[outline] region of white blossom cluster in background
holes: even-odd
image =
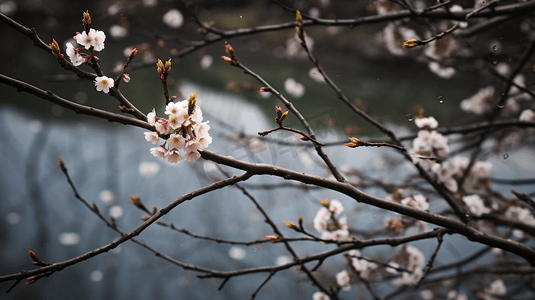
[[[299,36],[295,33],[291,38],[287,39],[285,43],[286,45],[283,56],[289,59],[307,59],[308,55],[302,46]],[[314,40],[310,37],[306,33],[304,34],[307,47],[312,52],[314,45]]]
[[[211,129],[207,122],[202,122],[203,118],[201,109],[196,104],[196,92],[189,97],[191,98],[175,103],[170,101],[166,107],[165,113],[169,118],[157,118],[154,108],[147,116],[149,124],[155,127],[156,132],[151,131],[145,133],[145,139],[155,145],[159,144],[160,140],[160,136],[169,136],[162,145],[149,149],[152,155],[165,159],[171,163],[176,163],[181,160],[194,161],[201,157],[197,150],[205,148],[213,141],[207,130]],[[179,152],[184,151],[184,153]]]
[[[425,266],[425,258],[423,254],[420,250],[415,247],[407,244],[404,248],[405,250],[402,261],[406,267],[409,272],[402,272],[402,277],[396,279],[392,282],[396,285],[415,285],[420,279],[423,275],[423,269]],[[391,262],[390,265],[395,266],[399,265],[399,262]],[[391,269],[391,273],[395,273],[396,269]]]
[[[321,238],[327,240],[337,240],[342,241],[347,239],[349,235],[346,215],[340,218],[336,218],[344,209],[340,201],[334,199],[329,201],[322,201],[323,206],[321,208],[317,213],[314,219],[313,224],[315,229],[322,234]]]
[[[289,78],[285,80],[284,85],[285,91],[289,94],[296,98],[299,98],[303,96],[305,92],[305,88],[304,85],[298,82],[294,79],[293,78]]]
[[[514,221],[517,221],[531,226],[535,226],[535,218],[529,209],[516,206],[509,206],[505,212],[505,217]],[[524,232],[518,229],[513,229],[513,233],[516,237],[523,238],[524,236]]]
[[[488,300],[494,300],[503,299],[503,297],[502,296],[506,294],[507,290],[503,280],[499,279],[497,279],[492,282],[489,287],[478,293],[477,295],[479,299]]]
[[[368,261],[368,260],[360,258],[360,252],[357,250],[352,250],[348,251],[348,255],[350,258],[351,264],[353,268],[356,272],[358,272],[360,278],[367,280],[369,278],[369,274],[370,270],[376,269],[379,267],[376,263]]]
[[[403,194],[404,190],[398,187],[394,193],[386,196],[387,200],[395,202],[425,211],[427,211],[429,208],[428,198],[420,194],[411,196],[404,197]],[[405,223],[402,215],[401,219],[389,218],[385,218],[385,228],[391,230],[403,231],[405,228]],[[423,231],[427,230],[427,222],[421,221],[416,221],[415,225],[419,231]]]
[[[426,118],[415,118],[415,124],[421,129],[418,133],[418,137],[413,140],[413,148],[411,152],[411,156],[414,163],[418,164],[427,171],[431,169],[436,159],[446,157],[449,153],[448,138],[434,130],[438,125],[438,123],[434,117],[430,117]]]

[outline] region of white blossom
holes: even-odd
[[[116,24],[115,24],[111,26],[109,32],[112,37],[117,38],[122,38],[127,36],[128,34],[128,29],[120,25]]]
[[[322,206],[318,212],[317,212],[315,217],[313,221],[313,225],[316,230],[321,233],[327,230],[327,224],[330,219],[332,214],[327,208],[323,207]]]
[[[210,55],[205,55],[201,58],[200,63],[200,67],[203,69],[209,69],[213,62],[213,57]]]
[[[68,55],[71,62],[74,66],[78,66],[82,64],[84,62],[84,58],[75,50],[73,45],[69,42],[65,44],[67,45],[66,54]]]
[[[322,292],[318,291],[319,292],[315,292],[312,297],[313,299],[314,300],[330,300],[330,297],[326,294]]]
[[[526,109],[524,110],[523,110],[519,117],[519,120],[522,121],[531,122],[535,122],[535,113],[530,109]]]
[[[325,82],[325,80],[324,78],[316,67],[310,69],[308,74],[310,78],[311,78],[317,82]]]
[[[343,213],[344,208],[342,204],[339,200],[334,199],[329,201],[329,210],[335,214],[335,215],[339,215],[342,211]]]
[[[286,47],[283,55],[290,59],[294,58],[303,59],[307,59],[308,55],[301,45],[301,41],[296,32],[291,38],[287,39],[285,43]],[[311,52],[313,49],[314,43],[313,39],[308,36],[306,32],[304,33],[305,39],[308,48]]]
[[[183,24],[184,20],[182,13],[179,10],[175,9],[171,9],[166,13],[164,14],[162,19],[164,23],[170,27],[171,28],[176,29],[180,28]]]
[[[468,299],[467,296],[455,290],[452,290],[448,292],[447,296],[447,300],[466,300]]]
[[[167,149],[164,148],[166,147],[160,146],[156,147],[154,147],[150,149],[151,155],[152,153],[155,157],[164,158],[167,156]]]
[[[433,61],[429,62],[428,66],[430,70],[431,71],[440,77],[445,79],[449,79],[453,77],[456,73],[456,69],[449,67],[443,66],[437,62]]]
[[[431,116],[432,117],[422,118],[415,118],[414,122],[417,127],[427,129],[433,129],[437,128],[438,124],[438,122],[435,118]]]
[[[79,44],[85,47],[85,49],[89,49],[93,46],[95,51],[100,51],[104,49],[104,42],[106,37],[104,32],[102,31],[96,30],[91,28],[88,35],[84,30],[82,33],[78,33],[74,38],[78,44]]]
[[[180,135],[173,133],[173,135],[172,133],[167,141],[167,142],[169,149],[177,149],[179,150],[184,149],[186,142],[184,138]]]
[[[425,211],[429,208],[429,204],[427,201],[426,197],[422,196],[424,195],[418,194],[420,195],[416,195],[413,197],[407,197],[401,200],[401,204],[420,209]]]
[[[182,160],[183,158],[183,156],[182,156],[177,148],[174,148],[168,151],[167,158],[168,162],[172,163],[176,163]]]
[[[152,126],[154,126],[156,122],[156,115],[154,107],[153,110],[149,113],[147,115],[147,119],[148,123]]]
[[[147,178],[149,178],[153,176],[158,173],[160,169],[160,165],[158,163],[152,162],[141,162],[138,169],[139,173],[143,176]]]
[[[336,279],[337,283],[344,291],[348,291],[351,289],[350,282],[350,274],[346,271],[348,270],[344,270],[336,274]]]
[[[108,93],[111,87],[112,88],[114,85],[114,80],[111,78],[104,76],[100,76],[102,77],[97,77],[95,78],[95,82],[96,90],[99,91],[103,91],[104,93]]]
[[[284,87],[286,92],[294,97],[299,98],[303,96],[305,92],[305,90],[304,85],[301,84],[296,81],[292,78],[288,78],[284,83]]]
[[[456,5],[452,5],[450,9],[450,12],[454,13],[455,12],[461,12],[463,11],[463,7],[459,5],[455,4]],[[456,21],[454,22],[459,24],[459,27],[464,28],[468,27],[468,22],[458,22]]]
[[[158,134],[156,132],[152,132],[146,132],[144,133],[145,137],[145,139],[149,142],[153,144],[158,144],[160,139]]]
[[[473,195],[463,196],[462,200],[466,205],[472,214],[473,214],[478,217],[479,217],[483,214],[492,212],[489,208],[485,206],[483,201],[479,195],[475,194]]]
[[[478,115],[482,114],[491,108],[495,99],[494,96],[495,92],[495,88],[493,86],[489,86],[479,90],[478,92],[469,98],[464,100],[460,102],[460,107],[463,111],[470,112]]]

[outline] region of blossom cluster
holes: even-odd
[[[423,269],[425,266],[425,258],[423,254],[420,250],[415,247],[410,245],[405,245],[405,251],[402,262],[405,264],[406,268],[410,272],[402,272],[402,277],[394,280],[394,284],[399,285],[413,285],[417,284],[420,279],[423,275]],[[396,262],[391,262],[390,265],[395,267],[400,265]],[[397,273],[396,269],[390,269],[390,273]]]
[[[535,218],[529,209],[525,208],[522,208],[518,206],[509,206],[505,212],[505,217],[512,220],[521,222],[522,223],[535,227]],[[524,232],[518,229],[514,229],[513,234],[517,237],[523,238],[524,236]]]
[[[413,162],[418,164],[426,170],[430,170],[437,158],[446,157],[449,153],[448,138],[434,130],[438,125],[438,123],[434,117],[429,117],[427,118],[415,118],[415,124],[422,129],[418,133],[418,137],[413,140],[413,149],[411,153]]]
[[[165,137],[163,144],[150,149],[151,154],[166,160],[171,163],[176,163],[181,160],[194,161],[201,157],[197,150],[205,148],[213,141],[207,130],[211,129],[207,122],[202,122],[203,118],[202,111],[196,104],[196,92],[187,99],[176,103],[170,102],[167,104],[165,113],[169,118],[157,118],[154,108],[147,116],[149,124],[155,127],[156,132],[145,132],[145,139],[155,145],[159,144],[161,138]],[[179,152],[184,151],[184,153]]]
[[[348,238],[349,234],[346,215],[337,219],[336,217],[344,210],[344,208],[339,200],[334,199],[329,201],[328,200],[320,201],[323,206],[317,213],[314,219],[313,223],[316,230],[322,234],[321,238],[327,240],[344,240]]]
[[[105,32],[93,29],[90,29],[89,32],[83,31],[82,33],[78,33],[72,38],[80,45],[84,47],[76,48],[70,42],[66,43],[67,48],[66,52],[74,66],[78,66],[82,64],[87,62],[90,56],[86,54],[82,55],[80,53],[84,48],[88,50],[92,48],[95,51],[99,52],[104,49],[104,42],[106,37]]]

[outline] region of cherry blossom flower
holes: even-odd
[[[329,206],[329,210],[335,214],[335,215],[339,215],[342,211],[343,213],[344,208],[342,204],[339,200],[334,199],[329,201],[330,205]]]
[[[102,31],[96,30],[91,28],[88,35],[84,30],[82,33],[78,33],[74,38],[78,44],[79,44],[85,47],[85,49],[89,49],[93,46],[95,51],[100,51],[104,49],[104,42],[106,37],[104,32]]]
[[[151,147],[150,151],[155,157],[164,158],[167,156],[167,149],[164,148],[166,147],[160,146],[152,148]]]
[[[183,158],[178,149],[174,148],[168,152],[167,158],[168,162],[172,163],[176,163],[183,159]]]
[[[171,128],[168,121],[164,119],[158,119],[154,126],[158,132],[159,133],[163,135],[169,134]]]
[[[176,9],[172,9],[165,13],[162,18],[163,22],[171,28],[176,29],[180,28],[183,24],[184,20],[182,13],[178,10]]]
[[[66,53],[74,66],[78,66],[82,64],[84,62],[84,58],[75,50],[73,45],[69,42],[65,44],[67,45]]]
[[[149,142],[153,144],[158,144],[160,139],[158,133],[154,132],[150,131],[152,132],[146,132],[144,133],[145,137],[145,139]]]
[[[108,93],[111,87],[112,88],[114,85],[114,80],[111,78],[104,76],[100,76],[102,77],[97,77],[95,78],[95,82],[96,90],[99,91],[103,91],[104,93]]]
[[[318,291],[319,292],[315,292],[312,296],[313,300],[330,300],[330,297],[326,294],[322,292]]]
[[[483,214],[489,213],[492,211],[487,207],[485,206],[483,201],[479,195],[475,194],[473,195],[463,196],[462,199],[472,214],[478,217],[479,217]]]
[[[325,82],[325,80],[324,78],[316,67],[309,69],[309,77],[310,77],[317,82]]]
[[[307,59],[308,57],[307,53],[301,45],[301,41],[296,32],[293,36],[285,41],[286,47],[282,55],[289,59],[295,58],[302,59]],[[313,50],[314,42],[312,38],[308,36],[306,32],[304,33],[305,39],[308,48],[311,52]]]
[[[438,125],[438,122],[434,117],[430,116],[432,117],[422,118],[415,118],[414,122],[417,127],[420,128],[431,130],[432,129],[436,129]]]
[[[296,82],[294,78],[288,78],[284,83],[284,87],[286,92],[294,97],[299,98],[303,96],[305,92],[305,90],[304,86],[300,83]]]
[[[437,62],[433,61],[429,62],[428,66],[430,70],[438,76],[445,79],[449,79],[453,77],[456,73],[456,69],[455,69],[451,67],[444,66]]]
[[[179,150],[184,149],[186,143],[184,138],[182,136],[172,133],[167,141],[167,145],[168,145],[170,149],[177,149]]]
[[[460,107],[463,111],[470,112],[478,115],[482,114],[488,110],[492,105],[494,101],[495,88],[493,86],[489,86],[479,90],[478,92],[469,98],[464,100],[460,102]]]
[[[407,197],[401,200],[401,204],[416,208],[424,211],[428,209],[429,208],[429,204],[427,201],[426,197],[422,196],[424,195],[418,194],[420,195],[416,195],[413,197]]]
[[[519,119],[520,121],[535,122],[535,114],[532,110],[528,109],[527,109],[523,111],[522,112],[519,117]]]
[[[149,113],[147,115],[147,120],[150,125],[153,126],[155,125],[157,118],[156,120],[156,115],[154,107],[153,110]]]
[[[348,270],[344,270],[336,274],[336,279],[337,283],[344,291],[348,291],[351,289],[350,282],[350,274],[346,271]]]

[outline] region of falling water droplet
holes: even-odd
[[[498,51],[499,49],[500,48],[496,45],[494,45],[493,48],[494,51]]]
[[[241,15],[239,16],[240,20],[243,16]]]
[[[413,115],[411,114],[407,114],[406,117],[408,121],[413,121]]]
[[[512,62],[512,57],[509,57],[506,59],[510,62]]]
[[[373,218],[376,218],[377,215],[375,214],[374,213]]]
[[[493,58],[492,61],[492,63],[496,65],[498,63],[498,59],[497,58]]]
[[[438,100],[441,105],[443,102],[443,97],[442,96],[438,96]]]
[[[504,103],[501,103],[501,102],[497,104],[497,107],[501,109],[504,108]]]
[[[503,156],[504,159],[506,159],[510,156],[509,155],[508,153],[504,153]]]

